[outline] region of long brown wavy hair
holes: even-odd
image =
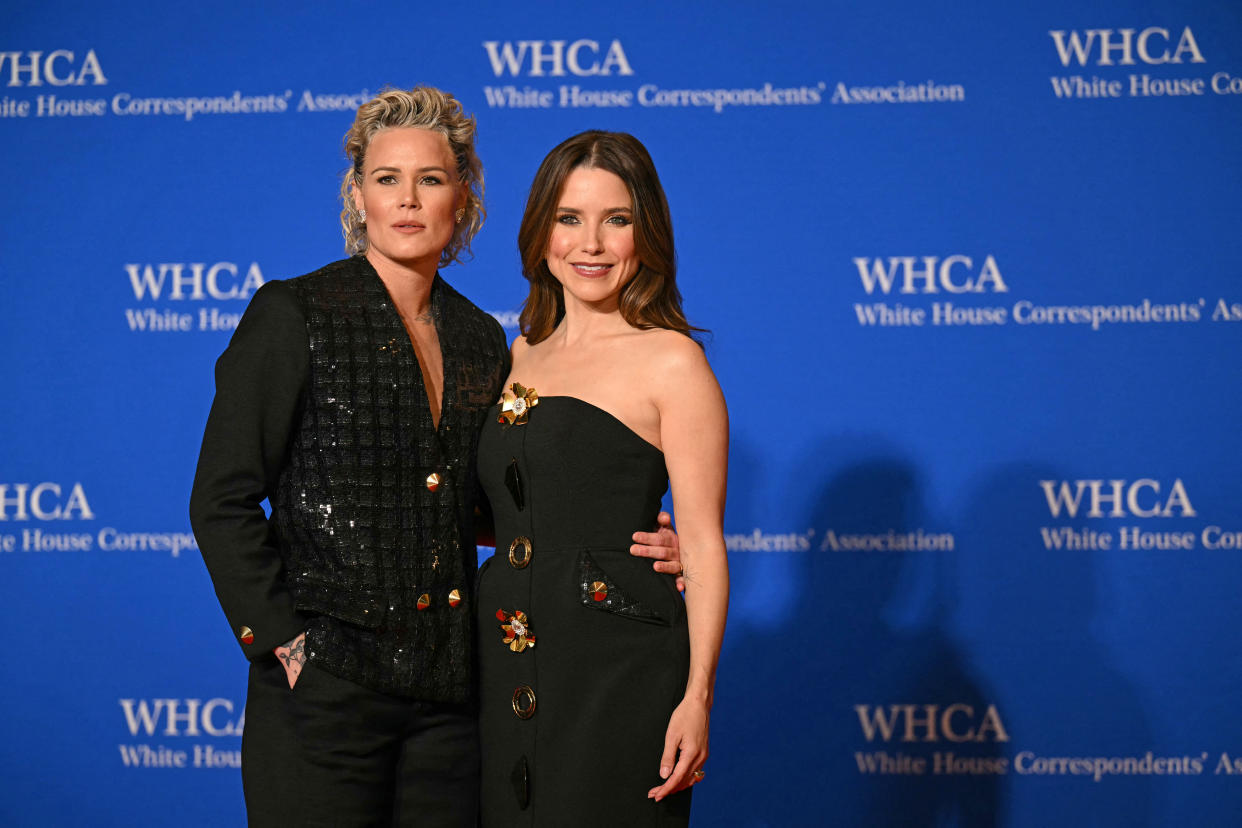
[[[663,328],[687,334],[704,330],[690,325],[683,312],[681,295],[675,283],[676,265],[672,223],[667,200],[651,158],[643,144],[630,134],[590,130],[574,136],[559,144],[545,157],[534,178],[518,234],[523,273],[531,287],[520,314],[520,330],[531,345],[548,338],[565,314],[563,288],[547,267],[546,254],[560,197],[569,174],[577,168],[601,169],[617,175],[627,186],[633,206],[634,241],[641,268],[621,290],[618,309],[627,323],[638,329]]]

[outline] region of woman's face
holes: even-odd
[[[451,242],[455,226],[455,211],[465,205],[465,192],[454,171],[456,164],[447,139],[442,133],[422,128],[390,128],[378,132],[371,140],[367,150],[362,183],[354,187],[355,206],[360,210],[365,210],[369,260],[394,263],[406,267],[435,269],[444,248]]]
[[[628,189],[620,177],[603,169],[581,167],[572,171],[567,178],[558,202],[546,254],[547,267],[564,289],[567,304],[572,298],[587,304],[616,304],[620,291],[638,271],[641,265],[636,253],[633,223],[633,207]]]

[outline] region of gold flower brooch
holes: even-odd
[[[534,388],[527,388],[519,383],[513,382],[508,390],[504,391],[501,398],[501,412],[497,422],[509,425],[521,425],[527,422],[530,409],[536,406],[540,400]]]
[[[525,613],[516,609],[513,614],[506,613],[503,609],[499,609],[496,614],[497,619],[501,622],[501,628],[504,633],[503,642],[511,651],[519,653],[530,647],[535,647],[535,637],[529,626],[529,621]]]

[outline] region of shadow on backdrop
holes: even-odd
[[[971,653],[972,661],[987,673],[1010,739],[1006,750],[1015,757],[1025,754],[1028,769],[1034,757],[1142,757],[1154,747],[1146,716],[1132,683],[1113,665],[1113,656],[1100,640],[1097,614],[1100,610],[1097,556],[1116,552],[1048,549],[1040,529],[1058,525],[1081,531],[1086,525],[1080,511],[1078,521],[1052,518],[1039,480],[1057,481],[1077,476],[1036,463],[1011,463],[991,469],[972,487],[957,531],[956,571],[951,576],[961,597],[951,623],[961,647]],[[1096,782],[1092,776],[1023,774],[1011,765],[1004,798],[1014,806],[1013,826],[1079,825],[1089,813],[1091,825],[1136,828],[1153,825],[1153,779],[1140,775],[1115,775]]]
[[[819,825],[992,827],[1003,824],[1000,781],[994,776],[933,775],[932,756],[937,751],[983,759],[1001,755],[996,742],[948,742],[939,731],[939,714],[933,734],[919,721],[908,735],[904,718],[892,719],[892,705],[916,705],[919,719],[927,706],[967,705],[974,717],[955,719],[955,730],[978,729],[983,713],[993,700],[949,634],[945,622],[954,615],[956,594],[940,552],[847,551],[833,548],[827,530],[840,536],[946,530],[944,522],[926,513],[915,468],[878,439],[825,441],[805,452],[805,465],[791,478],[804,493],[806,526],[815,528],[808,548],[792,551],[730,552],[734,581],[790,572],[783,589],[769,597],[779,611],[778,625],[749,624],[749,609],[733,606],[729,647],[718,679],[712,752],[731,756],[725,770],[711,780],[733,794],[696,801],[695,819],[701,824],[761,826]],[[880,751],[896,763],[901,754],[926,758],[925,775],[863,771]],[[895,725],[888,738],[873,726],[869,742],[857,706],[870,718],[878,708]],[[736,488],[755,469],[733,469],[730,476]],[[735,584],[734,594],[745,594],[748,584]]]

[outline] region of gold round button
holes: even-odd
[[[435,492],[439,487],[441,482],[441,478],[439,474],[434,472],[427,476],[426,481],[426,486],[430,491]]]
[[[515,714],[521,719],[525,720],[530,718],[534,715],[536,707],[536,698],[533,689],[527,685],[522,685],[515,689],[512,701],[512,707]]]
[[[533,545],[530,539],[525,537],[519,536],[513,540],[509,548],[508,558],[511,565],[516,569],[522,569],[530,564],[533,554]],[[522,551],[519,558],[518,551],[520,547]]]

